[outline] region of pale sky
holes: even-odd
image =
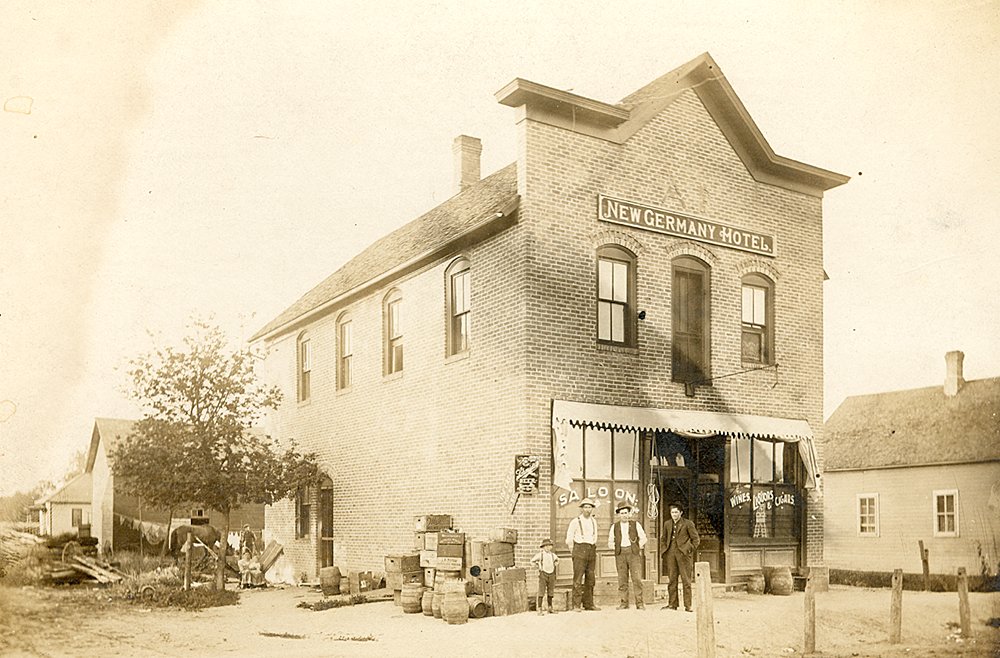
[[[1000,202],[1000,0],[977,2],[638,2],[533,2],[223,3],[4,2],[0,7],[0,196],[0,496],[61,475],[74,452],[87,446],[95,416],[139,417],[122,393],[126,360],[151,347],[150,331],[177,343],[190,316],[209,314],[243,340],[368,244],[452,195],[452,141],[460,133],[482,138],[484,176],[515,160],[514,110],[498,104],[493,94],[516,76],[611,103],[707,50],[717,62],[776,153],[853,177],[825,196],[826,415],[848,395],[942,384],[946,350],[964,350],[966,379],[1000,376],[1000,260],[995,256]]]

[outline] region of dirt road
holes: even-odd
[[[191,656],[200,655],[275,656],[433,656],[437,658],[456,656],[647,657],[696,655],[696,615],[661,609],[659,602],[643,611],[605,609],[600,611],[539,616],[534,613],[482,619],[455,626],[421,614],[405,614],[389,601],[318,611],[295,607],[301,602],[316,602],[323,597],[314,589],[287,587],[243,592],[239,605],[194,612],[143,608],[139,605],[108,603],[100,591],[0,588],[0,656]],[[972,641],[958,638],[959,611],[957,593],[904,592],[902,645],[888,645],[889,591],[833,586],[830,592],[817,594],[816,646],[823,658],[893,656],[1000,656],[1000,629],[986,625],[989,618],[1000,618],[1000,594],[970,594],[973,626]],[[786,597],[733,593],[717,596],[713,602],[717,656],[802,656],[804,594],[798,592]]]

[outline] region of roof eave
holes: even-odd
[[[259,332],[249,339],[250,344],[260,341],[269,341],[312,321],[319,316],[327,314],[347,301],[374,287],[381,285],[440,257],[455,249],[459,245],[475,243],[493,235],[516,222],[516,212],[519,205],[520,196],[515,194],[499,210],[494,212],[445,243],[431,248],[328,300],[271,329]]]
[[[495,96],[500,103],[512,107],[517,107],[530,105],[564,117],[594,124],[604,127],[615,127],[629,119],[631,113],[627,109],[519,78],[515,79],[496,92]]]

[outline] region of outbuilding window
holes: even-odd
[[[934,523],[934,536],[941,537],[959,537],[959,520],[958,489],[940,490],[933,492],[934,509],[933,513]]]
[[[71,523],[72,527],[80,527],[82,524],[83,516],[83,512],[82,508],[71,508]]]
[[[446,304],[448,316],[446,328],[447,338],[446,355],[451,356],[468,352],[470,345],[471,313],[471,283],[470,262],[465,258],[458,258],[446,269]]]
[[[859,536],[877,537],[879,534],[879,521],[878,494],[874,493],[857,494],[857,531]]]
[[[635,256],[626,250],[616,245],[605,245],[598,250],[597,295],[597,338],[599,343],[613,345],[635,347],[635,319],[636,273]]]
[[[773,285],[770,280],[758,274],[750,274],[742,278],[741,358],[744,362],[760,364],[774,364],[773,335]]]
[[[707,381],[710,377],[710,269],[703,261],[689,256],[681,256],[673,260],[672,278],[672,381],[690,383]]]

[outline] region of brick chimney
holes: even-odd
[[[965,382],[963,374],[963,367],[964,353],[960,351],[951,351],[946,353],[945,357],[946,361],[946,376],[944,386],[944,394],[948,397],[952,397],[956,395]]]
[[[480,139],[460,134],[453,142],[455,192],[458,193],[479,181],[481,176],[480,157],[482,150],[482,144]]]

